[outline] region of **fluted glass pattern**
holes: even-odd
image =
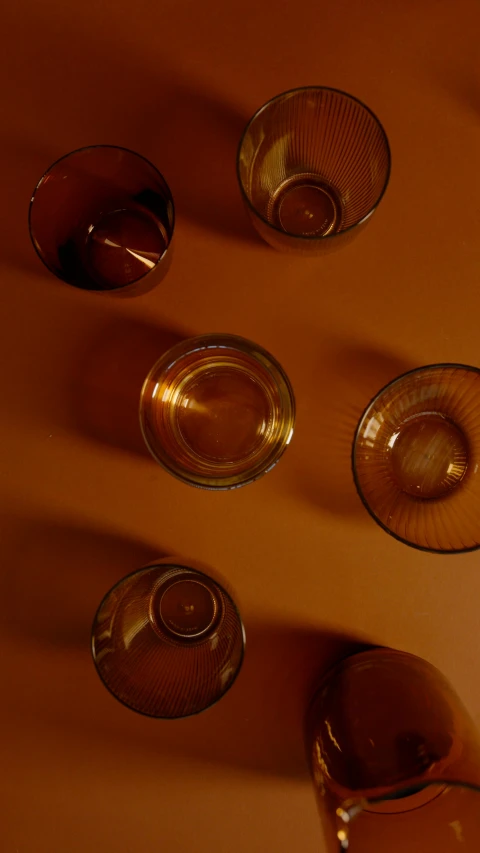
[[[431,551],[454,552],[478,548],[480,544],[480,478],[479,474],[480,450],[480,371],[476,368],[460,365],[445,364],[423,367],[399,377],[382,390],[368,406],[358,425],[353,447],[353,466],[355,481],[362,500],[375,519],[387,531],[408,544]]]
[[[244,632],[242,622],[234,602],[223,588],[202,572],[172,563],[150,566],[126,577],[107,593],[96,614],[92,634],[92,649],[95,666],[104,684],[118,700],[133,710],[154,717],[175,718],[196,714],[219,700],[235,680],[242,662],[244,649]]]
[[[350,95],[333,89],[310,87],[287,92],[274,98],[260,109],[249,122],[240,144],[237,163],[239,183],[253,223],[261,235],[274,247],[309,253],[318,253],[339,246],[354,234],[354,229],[366,222],[377,206],[387,186],[390,169],[390,153],[386,135],[379,121],[369,108]]]

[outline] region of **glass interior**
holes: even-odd
[[[237,336],[213,334],[187,340],[177,345],[156,363],[145,380],[140,400],[140,422],[145,441],[154,458],[171,473],[192,485],[214,489],[235,488],[249,483],[263,475],[277,463],[292,438],[295,419],[295,404],[293,392],[286,374],[276,360],[259,346]]]
[[[88,290],[111,290],[128,286],[142,279],[161,265],[166,271],[165,257],[173,235],[174,221],[173,199],[164,178],[152,164],[136,153],[116,146],[95,146],[73,152],[54,163],[39,182],[33,194],[30,209],[30,234],[37,253],[51,272],[69,284]]]
[[[354,441],[353,456],[354,476],[360,496],[373,517],[388,531],[408,544],[428,550],[448,552],[476,549],[480,542],[479,508],[480,504],[480,371],[473,367],[451,364],[440,364],[419,368],[396,379],[380,392],[368,406],[359,423]]]
[[[480,750],[478,733],[466,710],[444,676],[427,662],[415,656],[389,649],[374,648],[345,659],[327,674],[314,698],[308,717],[307,742],[313,781],[329,853],[350,849],[353,853],[451,853],[458,849],[477,849],[480,836]]]
[[[384,193],[389,178],[390,156],[386,135],[377,118],[366,106],[348,94],[330,88],[310,87],[287,92],[274,98],[258,111],[247,126],[239,149],[238,162],[239,181],[250,211],[275,230],[296,238],[313,241],[345,232],[369,217]],[[262,235],[274,241],[275,237],[261,230]]]

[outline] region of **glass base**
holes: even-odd
[[[426,499],[443,497],[460,483],[467,470],[469,454],[467,441],[462,431],[451,421],[440,414],[427,411],[408,420],[393,434],[388,443],[391,448],[390,455],[393,476],[399,488],[407,494]]]
[[[270,222],[290,234],[300,236],[324,236],[334,233],[340,229],[342,217],[342,206],[340,198],[336,190],[330,185],[317,176],[309,174],[302,174],[289,178],[280,185],[272,196],[269,205],[267,214]]]

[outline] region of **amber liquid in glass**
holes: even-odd
[[[278,423],[281,416],[281,402],[276,384],[266,369],[247,353],[218,348],[210,353],[206,349],[191,354],[174,367],[162,384],[157,384],[148,402],[150,421],[155,423],[160,441],[179,461],[194,467],[199,463],[228,471],[249,464],[261,453],[268,452],[269,443],[278,440]],[[293,423],[284,427],[290,429]]]

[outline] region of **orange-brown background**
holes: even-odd
[[[442,359],[479,364],[480,89],[477,60],[480,13],[476,0],[293,2],[289,0],[102,0],[96,3],[23,0],[2,10],[1,249],[2,302],[1,369],[2,556],[0,597],[1,701],[0,850],[4,853],[208,853],[321,851],[322,841],[303,756],[301,720],[312,682],[321,668],[360,640],[387,644],[425,656],[447,674],[478,721],[480,714],[478,643],[479,556],[433,557],[400,545],[374,525],[355,495],[348,468],[351,423],[374,390],[405,368]],[[381,117],[392,144],[393,168],[390,189],[368,228],[348,249],[319,261],[276,254],[254,236],[244,215],[235,184],[234,157],[242,126],[259,105],[281,90],[305,84],[324,84],[345,89],[366,102]],[[273,352],[287,368],[298,398],[298,419],[293,444],[278,467],[260,482],[235,492],[218,494],[192,489],[168,477],[143,451],[132,413],[140,377],[175,334],[228,331],[252,338]],[[245,618],[248,646],[243,672],[228,697],[204,716],[175,723],[145,719],[118,705],[101,686],[89,658],[89,625],[99,598],[115,580],[158,554],[188,554],[216,568],[233,587]],[[150,158],[164,172],[175,197],[178,214],[174,263],[162,286],[139,299],[119,299],[75,291],[45,273],[29,245],[26,222],[30,189],[56,156],[94,142],[128,146]]]

